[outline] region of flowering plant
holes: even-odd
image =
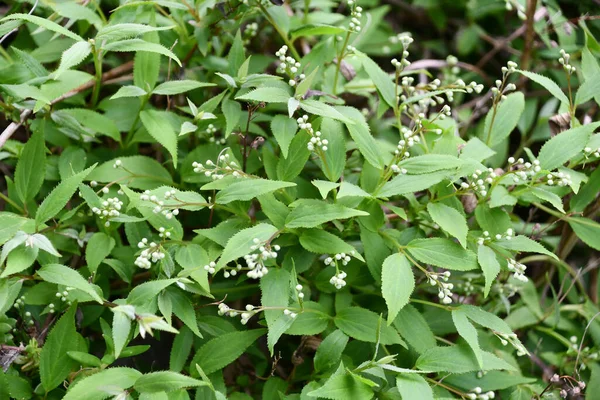
[[[470,17],[457,22],[440,10],[443,0],[403,2],[363,1],[153,0],[35,2],[15,1],[0,22],[0,103],[5,121],[0,136],[0,246],[0,399],[227,399],[450,399],[592,398],[600,385],[597,252],[599,245],[600,138],[598,117],[600,71],[597,21],[567,20],[554,1],[471,1],[452,6]],[[419,18],[438,31],[441,42],[430,42]],[[508,22],[497,31],[484,29],[488,20]],[[449,36],[462,62],[442,44]],[[396,17],[415,31],[398,33]],[[414,14],[414,22],[399,15],[397,8]],[[494,46],[487,54],[484,39]]]

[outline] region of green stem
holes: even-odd
[[[265,17],[278,33],[279,34],[296,60],[300,60],[301,57],[294,47],[287,34],[276,22],[270,15],[267,10],[262,4],[260,0],[256,2],[258,6],[261,10]]]
[[[0,199],[4,200],[5,201],[13,207],[18,210],[23,214],[25,214],[25,212],[24,208],[21,207],[11,199],[5,195],[1,192],[0,193]]]
[[[95,83],[93,89],[91,103],[92,109],[96,105],[98,100],[102,79],[102,57],[99,50],[97,50],[94,43],[92,49],[93,57],[95,72]]]
[[[133,138],[133,135],[135,131],[135,129],[140,119],[140,116],[141,112],[144,108],[148,101],[150,97],[150,93],[142,98],[140,108],[132,125],[126,137],[125,142],[125,148],[129,147]]]
[[[335,73],[334,77],[333,88],[332,93],[333,91],[333,95],[337,95],[337,87],[340,69],[341,67],[341,63],[344,57],[345,50],[348,44],[351,32],[349,31],[348,31],[339,54],[338,54]]]

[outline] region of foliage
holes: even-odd
[[[597,252],[599,248],[600,134],[595,133],[600,102],[599,25],[593,18],[568,19],[556,1],[323,1],[108,0],[45,2],[15,1],[0,22],[0,104],[5,120],[0,138],[0,159],[4,177],[0,187],[0,398],[89,399],[434,399],[524,399],[556,396],[593,399],[600,385]],[[398,25],[415,32],[398,34]]]

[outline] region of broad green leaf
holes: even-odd
[[[502,334],[513,334],[512,330],[506,322],[497,316],[489,312],[485,311],[480,307],[475,306],[471,305],[464,304],[459,307],[467,316],[471,320],[476,323],[482,326]]]
[[[388,308],[387,324],[391,325],[398,313],[409,301],[412,293],[415,287],[415,278],[411,266],[406,257],[400,253],[396,253],[386,258],[383,264],[381,282],[382,280],[382,294]]]
[[[492,107],[486,116],[483,137],[486,144],[492,147],[504,141],[516,127],[525,106],[524,95],[520,92],[515,92],[507,95],[506,99],[502,100],[495,110]]]
[[[496,256],[495,252],[490,248],[483,245],[479,245],[477,258],[485,279],[484,296],[487,297],[489,293],[491,286],[499,273],[501,268]]]
[[[197,379],[171,371],[158,371],[145,374],[135,381],[134,388],[140,393],[146,393],[169,392],[184,388],[189,388],[202,386],[206,386],[207,383]]]
[[[2,279],[0,282],[0,313],[4,314],[7,311],[14,306],[14,303],[18,296],[22,287],[23,280],[19,279]]]
[[[48,19],[43,18],[33,15],[19,13],[15,13],[4,17],[0,22],[12,20],[16,20],[29,22],[34,24],[44,29],[49,30],[68,37],[76,41],[84,41],[84,39],[78,35],[72,32],[58,24]]]
[[[100,264],[111,252],[115,245],[115,240],[111,237],[101,232],[96,232],[89,240],[87,245],[85,254],[89,269],[91,270],[94,274]]]
[[[576,234],[579,239],[580,239],[589,246],[597,250],[600,250],[600,225],[594,221],[590,219],[581,217],[570,217],[568,220],[571,227]]]
[[[299,238],[301,246],[311,252],[319,254],[325,254],[329,253],[333,254],[344,253],[351,255],[362,261],[365,261],[353,246],[345,242],[337,236],[324,230],[314,228],[312,229],[308,229],[303,231]]]
[[[161,185],[172,185],[173,183],[171,175],[162,165],[152,158],[140,155],[118,158],[121,162],[122,168],[113,168],[114,160],[105,162],[89,174],[86,181],[95,181],[104,183],[116,181],[124,183],[130,188],[143,189],[154,189]]]
[[[3,244],[14,236],[19,230],[23,230],[30,233],[34,232],[35,225],[33,220],[21,216],[13,213],[4,211],[0,211],[0,244]]]
[[[374,394],[370,386],[358,379],[355,375],[348,373],[335,374],[321,387],[308,393],[309,398],[322,398],[338,400],[368,400],[372,398]]]
[[[172,59],[181,67],[181,62],[175,54],[160,44],[148,42],[140,39],[127,39],[110,43],[104,46],[103,50],[117,52],[136,52],[140,51],[157,53],[168,57]]]
[[[308,301],[303,302],[304,311],[298,314],[290,328],[284,333],[291,335],[316,335],[326,330],[332,318],[327,314],[325,309],[319,303]]]
[[[298,28],[289,32],[292,40],[293,41],[300,37],[312,36],[327,35],[336,35],[344,33],[346,31],[342,28],[337,26],[328,25],[324,24],[303,24]]]
[[[367,56],[363,56],[361,59],[363,67],[375,85],[376,88],[381,97],[389,107],[394,108],[397,103],[396,96],[394,88],[395,84],[390,75],[382,70],[381,67]]]
[[[297,131],[298,127],[297,123],[294,119],[281,115],[276,115],[271,122],[271,130],[281,150],[283,157],[286,158],[288,157],[288,150],[290,146],[292,140]]]
[[[239,72],[239,70],[245,59],[244,43],[242,39],[241,31],[238,29],[235,36],[231,47],[229,51],[227,59],[229,63],[229,68],[228,72],[232,76]]]
[[[104,303],[102,299],[92,284],[91,284],[75,270],[60,264],[47,264],[37,271],[37,273],[44,281],[54,283],[60,285],[69,286],[82,291],[88,294],[96,301],[101,304]]]
[[[352,197],[371,198],[371,195],[358,186],[353,184],[346,181],[340,183],[340,188],[337,194],[337,199],[348,197]]]
[[[357,216],[365,216],[370,215],[363,211],[350,208],[337,204],[332,204],[317,200],[311,200],[305,199],[300,202],[292,211],[288,216],[286,220],[286,226],[289,228],[308,228],[320,226],[322,224],[333,220],[346,219]]]
[[[206,374],[210,374],[214,372],[222,369],[234,361],[251,345],[261,336],[266,333],[266,329],[257,329],[253,330],[225,333],[205,343],[198,351],[192,360],[191,365],[198,364]]]
[[[193,332],[185,326],[183,326],[173,340],[173,345],[170,354],[169,368],[171,371],[180,372],[184,367],[191,352],[194,336]]]
[[[378,193],[373,193],[380,197],[388,197],[412,193],[427,189],[448,177],[448,171],[441,170],[443,171],[434,172],[429,174],[415,175],[399,175],[387,182],[385,184]]]
[[[105,400],[109,395],[106,390],[108,386],[119,391],[123,391],[131,388],[134,384],[142,375],[142,373],[133,368],[121,367],[109,368],[85,377],[76,381],[72,386],[71,384],[63,400],[78,400],[82,399],[91,400]]]
[[[140,112],[140,118],[144,126],[148,132],[154,139],[168,150],[172,157],[174,166],[176,167],[178,163],[177,150],[177,135],[168,121],[167,112],[152,110],[145,110]]]
[[[331,118],[351,125],[355,123],[342,114],[337,110],[331,106],[325,103],[315,100],[309,99],[301,100],[299,105],[302,109],[308,113],[321,116]]]
[[[280,158],[277,168],[277,175],[280,180],[289,181],[293,181],[303,170],[310,156],[311,152],[307,149],[307,145],[310,139],[310,135],[306,131],[301,131],[294,136],[290,144],[287,157]]]
[[[86,59],[92,51],[90,43],[85,41],[81,41],[74,44],[62,54],[61,61],[58,69],[54,73],[54,79],[58,79],[59,76],[65,71],[74,67],[78,65]]]
[[[288,187],[296,186],[295,183],[262,179],[246,179],[242,178],[218,192],[215,202],[219,204],[226,204],[235,201],[247,201],[262,195],[269,193]]]
[[[377,343],[377,331],[379,316],[372,311],[358,307],[347,307],[338,312],[334,320],[337,327],[347,335],[357,340],[374,343]],[[380,343],[386,345],[395,344],[399,344],[405,347],[406,346],[395,330],[387,325],[381,324]]]
[[[554,206],[558,210],[563,213],[565,213],[564,206],[563,208],[562,200],[559,196],[554,193],[539,187],[532,187],[530,190],[533,195],[544,202],[548,202]]]
[[[539,152],[538,159],[542,168],[548,170],[554,170],[568,161],[579,155],[587,144],[590,136],[597,127],[600,126],[600,122],[596,122],[567,130],[560,133],[549,140],[543,145]]]
[[[412,175],[419,174],[427,174],[442,170],[452,170],[464,165],[464,162],[458,158],[453,156],[441,154],[425,154],[425,155],[410,157],[400,162],[398,165],[407,170],[407,173]]]
[[[274,103],[287,103],[291,96],[285,89],[274,87],[264,87],[262,88],[258,88],[247,93],[241,96],[237,96],[235,100],[255,101],[259,102]]]
[[[24,245],[20,245],[10,252],[6,258],[6,265],[0,276],[1,279],[23,271],[31,266],[37,258],[39,250],[38,247],[29,247]]]
[[[274,354],[274,347],[286,330],[290,328],[295,319],[289,315],[282,314],[269,326],[267,337],[267,345],[272,357]]]
[[[161,64],[161,56],[157,53],[140,51],[142,52],[136,52],[134,59],[134,68],[133,73],[134,77],[133,82],[135,86],[151,91],[155,87],[158,80]],[[152,29],[152,31],[144,33],[142,38],[147,42],[160,44],[160,39],[158,31]],[[150,22],[154,24],[155,22],[155,14],[151,14]],[[118,34],[117,30],[114,34]]]
[[[314,361],[314,367],[316,372],[325,372],[334,367],[336,367],[340,360],[343,352],[349,340],[348,336],[338,329],[329,334],[320,344],[315,354]]]
[[[396,376],[396,385],[399,392],[403,399],[435,400],[432,389],[424,378],[418,374],[400,374]]]
[[[327,197],[329,192],[334,189],[338,188],[340,185],[340,183],[326,181],[320,180],[313,180],[311,183],[318,189],[324,201]]]
[[[328,141],[327,148],[324,152],[325,156],[325,160],[321,162],[321,168],[326,176],[330,181],[335,182],[339,180],[343,173],[346,165],[346,139],[343,130],[343,125],[338,121],[328,118],[324,118],[321,124],[322,138],[323,139]]]
[[[270,239],[278,230],[273,225],[262,223],[250,228],[244,229],[239,231],[229,239],[217,264],[217,269],[221,269],[228,263],[246,255],[252,251],[252,246],[255,246],[254,239],[258,239],[260,243],[263,243]]]
[[[42,122],[40,128],[32,135],[23,148],[15,169],[15,187],[20,200],[24,203],[34,198],[39,191],[43,183],[45,174],[46,166],[45,141],[44,129],[45,123]]]
[[[466,248],[468,229],[466,218],[455,209],[439,202],[437,203],[430,202],[427,206],[427,210],[435,223],[448,233],[458,239],[463,248]]]
[[[75,322],[75,314],[77,306],[73,304],[67,311],[58,321],[51,330],[42,348],[40,356],[40,366],[39,368],[41,381],[43,386],[46,391],[50,391],[58,386],[66,379],[69,374],[77,368],[79,364],[68,356],[67,352],[72,351],[85,351],[86,349],[81,346],[80,337],[76,331]]]
[[[122,351],[126,345],[128,341],[132,323],[129,317],[124,313],[119,311],[113,312],[112,336],[115,355],[115,358],[119,358]]]
[[[557,260],[558,258],[555,254],[548,250],[542,245],[526,236],[522,235],[518,235],[508,240],[505,239],[496,241],[494,243],[504,248],[509,250],[513,250],[521,252],[531,252],[548,255]]]
[[[215,86],[215,84],[202,82],[191,80],[177,80],[173,81],[168,81],[158,85],[152,92],[153,94],[166,95],[173,95],[191,91],[198,88],[205,87]]]
[[[59,183],[41,203],[37,211],[35,218],[36,225],[38,226],[46,222],[60,212],[65,206],[76,191],[78,187],[86,177],[92,172],[95,167],[95,163],[94,165],[81,172],[66,179]]]
[[[54,8],[60,16],[74,20],[72,21],[84,20],[89,22],[96,27],[99,28],[103,25],[101,18],[91,9],[83,5],[75,3],[62,3],[54,5]]]
[[[34,76],[39,77],[44,77],[48,76],[49,72],[45,68],[39,61],[30,54],[23,51],[16,47],[11,47],[20,60],[25,66]]]
[[[261,298],[261,303],[263,307],[272,307],[275,309],[268,309],[264,311],[265,319],[270,330],[273,325],[280,316],[284,315],[282,308],[287,307],[288,305],[290,294],[290,283],[291,275],[286,269],[274,269],[260,280]]]
[[[82,108],[71,108],[69,109],[63,109],[59,111],[55,111],[54,114],[58,112],[73,118],[85,128],[88,128],[93,131],[110,137],[116,141],[120,142],[121,140],[120,133],[117,126],[113,120],[95,111]]]
[[[409,304],[400,310],[394,322],[394,326],[405,340],[420,354],[424,352],[428,349],[436,346],[437,344],[435,337],[425,318],[416,308]]]
[[[454,346],[436,347],[430,349],[420,356],[416,363],[416,368],[424,371],[437,372],[447,371],[454,374],[470,372],[482,370],[484,371],[495,370],[508,370],[512,371],[516,368],[505,361],[486,351],[482,351],[483,369],[479,367],[478,363],[471,349],[466,345],[452,345]]]
[[[131,290],[127,298],[127,304],[136,305],[143,305],[150,299],[154,298],[164,289],[177,281],[177,279],[162,279],[160,280],[156,280],[143,283],[141,285],[137,286]]]
[[[239,124],[239,122],[243,115],[242,110],[241,104],[239,102],[231,100],[227,97],[222,101],[221,108],[226,120],[225,136],[228,137]]]
[[[128,97],[139,97],[144,96],[148,93],[147,92],[141,88],[133,85],[128,85],[124,86],[121,86],[117,92],[110,98],[111,100]]]
[[[70,351],[66,353],[70,358],[76,361],[80,364],[85,367],[101,367],[102,363],[100,359],[93,355],[86,352],[74,351]]]
[[[475,208],[475,214],[477,222],[483,231],[488,231],[492,235],[501,234],[505,234],[508,229],[512,227],[512,224],[509,216],[505,211],[500,208],[489,208],[486,204],[481,204]]]
[[[545,76],[529,71],[517,70],[518,72],[542,86],[547,90],[563,104],[569,104],[569,100],[560,87],[551,79]]]
[[[451,312],[453,322],[459,334],[467,343],[470,347],[473,352],[478,363],[479,367],[483,369],[483,361],[481,348],[479,344],[478,335],[477,331],[468,319],[464,311],[458,309]]]
[[[198,328],[197,316],[193,305],[189,298],[180,290],[174,290],[170,291],[167,291],[171,300],[173,313],[196,335],[201,338],[203,337]]]
[[[383,169],[384,165],[383,159],[381,155],[381,151],[377,143],[370,132],[370,128],[366,121],[364,116],[356,109],[351,107],[340,107],[339,109],[341,113],[347,117],[350,122],[344,121],[348,130],[350,135],[356,144],[365,160],[374,167],[378,169]]]
[[[129,23],[122,23],[120,24],[108,25],[100,29],[97,34],[95,40],[98,42],[106,41],[110,42],[128,38],[134,38],[150,32],[154,32],[172,29],[174,26],[164,27],[155,27],[143,24]]]
[[[408,244],[407,248],[411,255],[421,262],[443,268],[452,270],[465,271],[473,270],[478,268],[476,256],[472,251],[463,249],[460,245],[447,239],[439,238],[428,238],[426,239],[415,239]]]

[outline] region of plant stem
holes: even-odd
[[[337,87],[341,63],[344,57],[345,50],[348,44],[351,32],[349,31],[348,31],[339,54],[338,55],[336,64],[336,68],[334,78],[332,94],[335,95],[337,94]]]
[[[98,99],[101,85],[102,81],[102,57],[99,50],[93,45],[92,49],[94,66],[95,70],[95,82],[92,94],[91,103],[92,108],[96,106]]]
[[[293,56],[296,60],[300,60],[302,58],[294,47],[287,34],[272,18],[265,7],[264,7],[260,1],[257,1],[257,5],[261,10],[265,17],[278,33],[281,37],[289,49]]]
[[[0,193],[0,199],[4,200],[5,201],[18,210],[23,214],[25,214],[25,212],[24,208],[21,207],[11,199],[5,195],[1,192]]]

